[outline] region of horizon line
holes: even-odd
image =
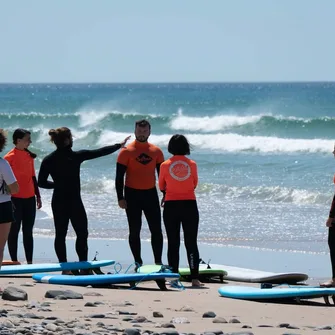
[[[8,81],[1,82],[0,80],[0,85],[31,85],[35,84],[40,85],[50,85],[65,84],[70,85],[77,84],[81,84],[85,85],[90,84],[101,84],[124,85],[138,84],[142,85],[163,84],[221,84],[292,84],[327,83],[335,83],[335,80],[309,80],[305,81],[179,81],[181,82],[175,81],[154,81],[150,82],[132,81],[117,81],[113,82],[101,81],[91,81],[93,82],[83,81],[78,82],[72,81],[63,81],[65,82],[57,81],[44,81],[18,82],[13,82]]]

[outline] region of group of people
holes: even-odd
[[[8,240],[8,249],[12,261],[17,262],[18,237],[22,224],[23,242],[27,264],[33,263],[33,228],[37,209],[42,208],[42,203],[39,188],[53,189],[52,204],[55,232],[54,248],[59,262],[67,262],[66,237],[70,221],[76,234],[76,251],[80,261],[88,261],[88,222],[86,212],[81,198],[80,177],[80,167],[82,162],[111,154],[121,149],[117,157],[115,183],[118,204],[126,213],[129,229],[129,245],[137,268],[142,266],[140,231],[142,226],[142,214],[146,218],[151,235],[151,242],[155,264],[162,265],[163,238],[161,216],[161,207],[163,207],[163,220],[168,241],[167,259],[172,271],[178,273],[179,265],[180,231],[182,226],[187,255],[193,286],[203,286],[199,279],[199,266],[200,260],[197,242],[199,215],[195,192],[198,182],[197,164],[187,157],[191,150],[189,142],[184,135],[177,134],[172,136],[168,144],[168,151],[172,156],[165,160],[162,149],[148,142],[151,131],[151,124],[146,120],[140,120],[135,123],[135,140],[126,146],[130,136],[119,143],[93,150],[72,151],[73,137],[70,129],[66,127],[49,130],[50,139],[55,145],[57,149],[42,160],[37,180],[34,165],[36,154],[27,149],[31,143],[31,133],[24,129],[16,129],[13,134],[13,147],[0,161],[0,267],[3,260],[4,248]],[[335,287],[335,196],[334,196],[326,226],[329,227],[328,238],[333,278],[321,286]],[[7,139],[4,130],[0,128],[0,153],[4,149]],[[156,186],[156,172],[158,177],[158,184],[163,197],[160,202]],[[51,176],[52,180],[47,179]]]
[[[80,167],[82,162],[111,154],[121,149],[117,157],[115,185],[119,207],[126,212],[129,229],[129,245],[137,268],[143,266],[140,235],[143,213],[146,218],[151,235],[151,242],[155,264],[162,265],[163,240],[161,207],[163,207],[163,220],[168,241],[167,261],[173,272],[178,273],[179,265],[180,231],[182,226],[193,286],[203,286],[199,279],[199,265],[200,261],[197,240],[199,221],[199,215],[195,193],[198,182],[197,164],[186,156],[191,152],[190,144],[184,135],[177,134],[172,136],[168,144],[168,151],[172,156],[165,160],[163,152],[160,148],[148,142],[151,131],[151,124],[146,120],[140,120],[135,123],[135,140],[127,145],[130,135],[120,143],[93,150],[72,151],[73,141],[71,130],[66,127],[49,130],[50,139],[57,149],[45,157],[42,161],[37,179],[35,174],[34,161],[36,154],[27,149],[31,143],[31,133],[24,129],[16,129],[13,134],[13,142],[15,147],[0,159],[0,267],[2,262],[4,249],[7,241],[11,261],[18,261],[17,252],[18,236],[22,224],[23,242],[27,264],[33,263],[33,228],[37,209],[42,208],[42,203],[39,188],[53,189],[51,205],[53,214],[55,233],[54,247],[59,262],[67,262],[66,237],[70,221],[76,234],[76,251],[80,261],[88,261],[88,221],[84,205],[81,198],[80,175]],[[0,129],[0,152],[5,148],[7,138],[4,130]],[[160,202],[156,186],[156,172],[162,197]]]

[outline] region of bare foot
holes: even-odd
[[[63,270],[62,273],[62,275],[73,275],[73,273],[69,270]]]
[[[331,287],[335,287],[335,280],[333,279],[331,280],[330,280],[320,284],[320,287],[325,287],[329,288]]]
[[[201,287],[205,285],[202,283],[197,279],[193,279],[192,282],[192,287]]]

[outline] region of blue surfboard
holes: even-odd
[[[219,294],[223,297],[238,299],[251,300],[283,299],[288,298],[315,298],[335,295],[335,288],[310,287],[306,286],[290,287],[284,286],[286,287],[260,288],[245,286],[223,286],[218,289]]]
[[[51,275],[40,273],[42,274],[35,274],[31,277],[36,281],[42,283],[56,284],[63,285],[74,285],[78,286],[95,285],[102,285],[130,283],[145,281],[171,279],[178,279],[180,274],[172,273],[151,273],[147,274],[141,273],[129,273],[113,274],[91,275],[80,275],[76,276],[70,275]]]
[[[115,260],[100,260],[98,261],[89,261],[77,262],[55,263],[28,264],[26,265],[15,265],[3,267],[0,270],[0,275],[30,274],[37,273],[72,270],[91,269],[111,265],[115,263]]]

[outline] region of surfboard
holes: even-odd
[[[20,265],[22,264],[18,261],[4,260],[2,262],[2,266],[13,265]]]
[[[165,279],[177,279],[180,277],[179,274],[173,273],[160,273],[128,273],[93,275],[82,275],[78,276],[66,275],[49,275],[44,273],[40,274],[34,274],[32,277],[36,282],[53,284],[66,285],[85,286],[90,285],[95,286],[104,285],[123,284],[127,283],[134,287],[138,282],[147,281],[155,281],[161,289],[166,289],[165,284]]]
[[[245,286],[223,286],[218,289],[220,296],[230,298],[248,300],[262,300],[285,299],[295,299],[298,301],[303,298],[308,299],[321,297],[325,298],[326,303],[329,304],[329,296],[333,297],[335,294],[335,288],[310,287],[306,286],[292,287],[277,287],[265,289],[260,288]]]
[[[204,281],[209,280],[214,277],[220,277],[221,281],[223,281],[223,277],[227,276],[227,271],[213,267],[210,269],[205,268],[201,266],[200,268],[199,266],[199,279]],[[158,272],[160,271],[162,266],[160,265],[145,265],[140,267],[139,267],[137,271],[139,273],[153,273]],[[190,268],[186,267],[184,268],[179,268],[179,273],[181,277],[180,280],[182,280],[186,281],[190,280],[190,274],[191,276]]]
[[[308,275],[303,273],[293,272],[281,273],[269,272],[251,269],[217,264],[208,264],[211,268],[219,269],[223,269],[227,271],[227,275],[225,276],[225,280],[232,281],[242,282],[259,283],[267,283],[280,284],[285,283],[292,284],[305,281],[308,279]],[[200,267],[202,270],[208,266],[207,264],[201,264]]]
[[[116,262],[113,260],[100,260],[98,261],[75,262],[57,263],[47,263],[35,264],[17,265],[5,266],[0,269],[0,276],[3,275],[28,274],[46,272],[62,271],[69,270],[93,269],[96,268],[111,265]]]

